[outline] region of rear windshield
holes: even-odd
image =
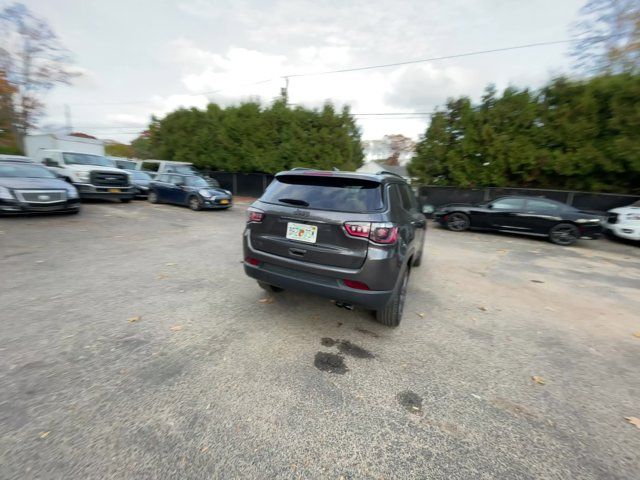
[[[262,202],[315,209],[350,212],[368,212],[377,211],[383,209],[382,189],[380,183],[366,180],[336,177],[329,177],[305,175],[303,176],[288,175],[278,177],[271,183],[261,198]]]

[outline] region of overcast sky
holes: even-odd
[[[585,0],[412,0],[408,1],[386,0],[292,0],[276,1],[254,0],[34,0],[25,2],[32,11],[48,20],[67,48],[71,50],[83,75],[70,87],[58,87],[46,96],[47,115],[42,124],[64,125],[64,103],[70,105],[74,130],[127,142],[147,125],[151,113],[162,115],[180,106],[204,107],[209,100],[226,105],[256,96],[268,103],[279,94],[283,75],[331,70],[457,54],[487,49],[569,38],[569,28]],[[328,99],[340,106],[349,103],[355,113],[406,112],[430,112],[451,96],[468,95],[477,100],[487,84],[537,87],[553,76],[569,71],[566,46],[559,45],[367,71],[290,79],[289,102],[316,107]],[[394,119],[358,119],[365,139],[381,138],[384,134],[401,133],[416,138],[425,131],[428,117],[416,120]]]

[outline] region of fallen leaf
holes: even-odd
[[[40,432],[39,437],[42,439],[46,438],[50,433],[50,431],[42,431],[44,432]],[[632,416],[631,418],[633,418]]]
[[[635,417],[631,416],[633,417],[625,417],[625,420],[629,423],[636,426],[636,427],[640,429],[640,418]]]
[[[418,317],[423,318],[425,317],[425,314],[423,313],[416,313]]]
[[[203,446],[200,452],[202,453],[206,453],[209,449],[209,447],[208,446],[204,446],[204,448]]]
[[[498,249],[497,252],[504,253],[505,253],[509,250],[503,249]]]
[[[544,385],[545,383],[545,381],[543,377],[536,375],[534,375],[530,378],[537,384]]]
[[[170,327],[170,330],[173,331],[178,331],[182,330],[182,326],[180,325],[177,325]]]
[[[636,331],[638,332],[634,332],[633,336],[639,338],[640,338],[640,331]]]
[[[536,283],[545,283],[544,281],[535,279],[532,279],[531,282]]]
[[[487,308],[484,306],[478,306],[478,309],[482,311],[487,311]]]
[[[297,469],[297,465],[295,464],[291,464],[291,468],[292,470],[296,470]]]
[[[165,264],[167,266],[175,266],[176,264],[177,263],[170,262]]]
[[[260,303],[265,304],[270,304],[274,302],[275,301],[271,298],[263,298],[259,300]]]
[[[157,276],[157,279],[164,279],[169,278],[168,275],[162,274],[161,274]]]
[[[141,320],[142,316],[138,315],[133,317],[132,317],[128,319],[128,322],[132,323],[137,322]]]

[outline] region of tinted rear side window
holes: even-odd
[[[382,191],[380,183],[366,180],[336,177],[329,177],[305,175],[306,176],[288,175],[275,178],[260,199],[264,202],[292,206],[298,206],[306,208],[350,212],[369,212],[381,210],[384,206],[382,196]]]

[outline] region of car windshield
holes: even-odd
[[[131,172],[134,180],[142,180],[151,181],[152,179],[150,175],[144,172],[140,171],[133,171],[135,172]]]
[[[131,170],[135,169],[137,165],[136,162],[132,161],[122,160],[115,160],[116,165],[118,168],[125,169],[131,169]]]
[[[165,173],[173,173],[189,175],[198,173],[194,167],[190,165],[184,165],[168,164],[165,168]]]
[[[36,165],[11,163],[13,164],[0,164],[0,177],[9,177],[32,178],[57,178],[55,174],[44,167]]]
[[[102,156],[89,154],[77,153],[63,153],[63,157],[66,164],[71,165],[77,164],[78,165],[90,165],[107,167],[111,167],[115,166],[114,162]]]
[[[188,176],[190,177],[185,177],[185,181],[186,185],[194,187],[206,187],[213,186],[208,182],[207,182],[204,178],[196,176]]]
[[[305,175],[288,175],[275,178],[263,195],[261,200],[268,203],[305,207],[316,209],[350,212],[369,212],[383,209],[382,190],[380,183],[368,180],[339,177],[332,177]]]

